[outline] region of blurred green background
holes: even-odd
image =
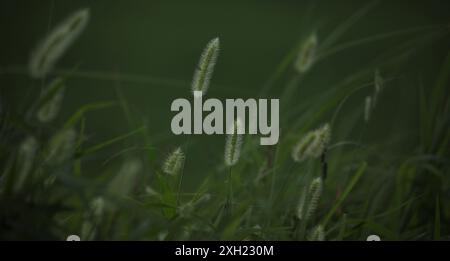
[[[86,118],[87,143],[92,145],[128,132],[145,124],[151,139],[153,164],[159,164],[172,149],[186,142],[186,137],[171,135],[170,122],[173,115],[170,111],[171,100],[180,97],[189,97],[192,76],[203,48],[210,39],[220,36],[221,50],[208,93],[208,97],[225,98],[258,98],[262,88],[268,83],[287,54],[312,32],[318,33],[319,45],[335,33],[335,29],[358,10],[368,5],[369,1],[149,1],[4,1],[0,1],[0,93],[4,107],[20,115],[39,93],[42,82],[31,79],[27,74],[27,64],[32,50],[51,28],[76,9],[90,7],[91,18],[85,31],[57,64],[55,73],[68,72],[76,66],[77,72],[67,82],[67,88],[61,113],[51,128],[55,129],[81,106],[90,102],[116,100],[120,92],[130,105],[131,119],[127,118],[121,107],[115,107],[89,113]],[[450,24],[450,1],[398,1],[372,1],[373,7],[351,26],[322,54],[337,47],[333,52],[316,63],[292,96],[294,116],[308,116],[310,102],[328,97],[328,90],[365,68],[372,71],[389,58],[410,48],[397,64],[381,68],[382,75],[390,81],[383,93],[381,104],[374,111],[369,125],[344,125],[333,129],[333,137],[340,137],[340,133],[360,138],[362,142],[376,145],[391,142],[389,154],[410,152],[414,148],[419,136],[419,95],[417,85],[421,81],[426,91],[434,83],[449,49],[450,40],[447,31]],[[185,172],[188,177],[184,183],[186,191],[191,190],[223,160],[224,136],[192,136]],[[345,117],[359,111],[358,117],[362,117],[364,97],[372,92],[371,88],[357,92],[347,101],[336,121],[350,120]],[[87,159],[83,164],[94,173],[108,167],[104,161],[123,149],[124,144],[116,144]],[[265,97],[279,97],[293,70],[290,64],[288,70],[274,81]],[[330,121],[334,108],[323,115],[323,122]],[[139,139],[125,141],[126,148],[140,143]],[[345,45],[361,39],[372,39],[349,47]],[[403,48],[403,43],[415,40],[413,45]],[[22,134],[11,134],[11,140],[19,139]],[[290,126],[281,130],[288,132],[296,130]],[[337,179],[339,173],[330,173]]]
[[[69,81],[61,119],[70,115],[81,105],[91,102],[116,98],[115,87],[120,86],[133,111],[148,122],[150,134],[167,138],[166,146],[175,146],[180,139],[171,136],[170,127],[171,116],[170,105],[174,98],[189,96],[191,79],[201,51],[211,38],[221,37],[221,51],[209,93],[210,97],[257,97],[259,92],[282,59],[298,42],[312,31],[316,31],[320,42],[328,36],[338,24],[369,2],[352,1],[96,1],[1,1],[0,27],[2,34],[0,53],[0,67],[15,65],[25,67],[31,52],[39,40],[43,38],[50,28],[76,9],[90,7],[91,19],[84,33],[57,64],[57,68],[69,70],[78,65],[77,69],[83,72],[100,73],[108,77],[74,77]],[[450,5],[449,1],[381,1],[342,36],[339,42],[343,43],[379,34],[424,26],[448,24]],[[368,64],[381,52],[391,49],[403,40],[404,34],[346,49],[325,59],[315,66],[309,79],[294,98],[298,103],[324,91],[339,80]],[[413,104],[417,102],[414,91],[392,89],[393,95],[386,95],[383,107],[378,110],[380,122],[371,126],[371,131],[380,138],[389,134],[388,130],[414,119],[414,114],[408,115],[400,112],[403,103]],[[88,119],[87,129],[93,143],[130,129],[120,109],[93,112]],[[426,73],[437,69],[432,67],[442,61],[448,42],[442,41],[437,45],[430,46],[412,55],[421,57],[410,59],[409,68],[404,68],[391,77],[400,77],[404,80],[420,72],[429,77]],[[40,85],[24,75],[2,75],[2,92],[8,103],[29,104],[30,90],[23,87]],[[213,152],[223,141],[222,137],[203,137],[196,139],[202,146],[195,146],[205,152]],[[272,97],[277,97],[277,90],[282,90],[282,83],[276,83]],[[389,117],[390,126],[383,125],[382,117]],[[112,78],[118,74],[129,76],[116,81]],[[201,153],[192,153],[200,156],[196,161],[202,169]],[[163,154],[171,149],[161,147]],[[410,128],[417,128],[417,123],[411,123]]]

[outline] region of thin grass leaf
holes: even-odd
[[[324,40],[321,48],[325,49],[332,45],[353,25],[359,20],[365,16],[371,9],[377,5],[379,1],[377,0],[378,1],[374,1],[370,2],[349,17],[337,27],[335,29],[332,33],[328,35],[328,37]]]
[[[85,105],[78,109],[78,111],[71,116],[66,122],[64,125],[65,128],[69,128],[75,126],[78,122],[80,120],[84,117],[87,112],[89,112],[102,109],[109,108],[118,104],[115,102],[107,101],[109,102],[98,102],[92,103]]]
[[[346,188],[342,194],[335,203],[332,208],[325,217],[323,222],[322,223],[325,228],[333,215],[345,200],[365,171],[367,166],[367,162],[363,162],[358,169],[350,181]]]
[[[116,137],[96,145],[90,147],[86,149],[79,152],[77,156],[77,158],[83,157],[94,153],[120,141],[124,140],[145,130],[145,127],[142,127],[135,130],[125,134]]]
[[[436,197],[435,210],[434,230],[433,236],[433,240],[440,240],[441,238],[441,230],[440,211],[440,202],[439,197]]]

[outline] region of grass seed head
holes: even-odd
[[[325,239],[325,234],[324,229],[322,225],[317,225],[311,232],[308,238],[309,241],[324,241]]]
[[[21,190],[26,182],[30,172],[32,169],[38,146],[38,141],[34,137],[30,136],[23,140],[19,147],[17,159],[18,164],[19,168],[18,175],[14,185],[14,189],[16,192]]]
[[[36,48],[32,53],[29,64],[30,75],[35,78],[44,78],[53,68],[59,59],[78,37],[87,25],[90,15],[89,9],[81,9],[74,13],[52,30]]]
[[[243,135],[237,133],[243,133],[240,131],[243,127],[242,123],[240,119],[237,119],[231,127],[232,131],[229,132],[233,134],[228,134],[226,140],[224,157],[225,165],[229,167],[234,166],[238,161],[240,156],[242,144]]]
[[[374,107],[378,101],[378,98],[384,86],[384,81],[381,75],[379,70],[377,69],[374,74],[374,92],[373,96],[372,107]]]
[[[370,119],[371,110],[372,106],[371,107],[372,102],[372,98],[369,96],[367,96],[365,100],[364,117],[364,121],[367,123]]]
[[[374,79],[375,93],[378,94],[380,93],[383,88],[384,82],[384,81],[379,70],[377,69],[374,74]]]
[[[198,66],[194,74],[192,85],[192,92],[201,91],[204,96],[209,86],[210,81],[212,76],[219,52],[219,48],[220,44],[219,38],[215,38],[209,42],[203,52],[200,58]]]
[[[311,183],[309,187],[308,194],[308,198],[309,200],[306,213],[305,215],[305,219],[308,220],[313,217],[314,214],[318,206],[319,201],[322,194],[323,186],[322,178],[319,177],[314,179]]]
[[[316,51],[318,43],[318,41],[316,33],[312,33],[304,42],[300,48],[300,50],[295,61],[294,66],[297,72],[301,74],[306,73],[313,65],[315,61],[316,57]]]
[[[184,164],[185,156],[183,152],[179,146],[177,149],[176,149],[168,156],[163,165],[163,172],[170,175],[175,175],[179,173],[182,168]]]
[[[96,223],[100,223],[102,221],[103,215],[105,208],[105,200],[102,198],[104,197],[95,197],[90,204],[90,208],[92,217],[95,221]]]
[[[45,88],[41,96],[45,101],[38,110],[37,115],[38,120],[43,123],[47,123],[51,121],[56,117],[60,110],[61,105],[63,100],[64,92],[65,89],[63,84],[63,80],[60,78],[55,78],[50,84],[50,85]]]
[[[48,146],[48,150],[46,160],[47,163],[51,165],[57,165],[63,163],[68,160],[72,157],[75,151],[76,147],[76,140],[77,134],[75,130],[70,128],[71,129],[65,129],[55,134],[51,139]]]
[[[293,159],[297,162],[301,162],[305,160],[310,157],[315,158],[319,157],[325,150],[330,140],[331,136],[331,129],[328,123],[316,130],[308,132],[294,147],[291,154]]]
[[[316,136],[315,132],[309,132],[295,145],[292,151],[292,156],[295,162],[301,162],[303,161],[311,155],[309,155],[310,147],[314,142],[316,138]]]
[[[146,195],[150,197],[154,197],[158,198],[161,197],[161,194],[156,191],[151,187],[150,186],[146,186],[145,191]]]
[[[137,177],[143,166],[141,161],[137,158],[132,158],[125,161],[122,165],[119,171],[109,185],[108,189],[111,194],[121,197],[125,197],[129,195],[131,191],[134,187],[136,183]]]
[[[194,206],[196,206],[209,202],[211,198],[211,195],[208,193],[206,193],[204,194],[196,200],[194,204],[196,205]]]
[[[329,143],[331,136],[331,130],[329,124],[327,123],[320,128],[315,131],[314,133],[315,133],[314,137],[315,137],[314,141],[310,149],[309,153],[312,157],[316,158],[320,157],[325,150]]]
[[[178,207],[177,211],[180,216],[184,218],[188,218],[192,216],[192,212],[193,213],[195,208],[194,204],[190,201]]]
[[[88,219],[84,220],[81,227],[81,231],[80,235],[82,240],[85,241],[89,241],[94,240],[96,233],[97,235],[97,230],[92,222]]]

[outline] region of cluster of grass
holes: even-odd
[[[448,40],[449,29],[445,26],[414,28],[372,36],[349,42],[339,42],[340,37],[374,7],[373,3],[362,8],[338,25],[332,33],[322,38],[315,32],[305,34],[277,67],[259,93],[259,97],[275,96],[281,99],[280,126],[280,142],[274,146],[260,146],[256,136],[232,134],[224,138],[224,147],[215,152],[223,159],[214,169],[204,169],[206,177],[193,192],[183,190],[183,179],[197,173],[185,173],[185,164],[190,162],[191,137],[186,136],[186,144],[180,144],[167,155],[156,155],[152,137],[147,130],[145,121],[133,121],[137,127],[129,132],[97,144],[89,144],[89,135],[86,131],[86,119],[91,111],[120,107],[127,116],[131,113],[126,99],[119,90],[117,100],[85,104],[68,118],[55,121],[64,103],[64,88],[77,74],[77,65],[72,71],[59,74],[53,70],[58,59],[83,31],[89,17],[88,10],[76,12],[49,34],[33,53],[27,73],[43,86],[31,105],[23,109],[12,105],[1,108],[0,203],[0,239],[12,240],[27,239],[51,239],[62,240],[70,234],[79,234],[82,240],[364,240],[369,234],[377,234],[384,240],[411,240],[450,239],[450,178],[449,174],[450,116],[449,90],[450,78],[450,54],[443,54],[441,69],[433,76],[435,81],[425,84],[416,78],[408,88],[417,90],[420,107],[411,109],[419,123],[418,132],[403,130],[372,144],[363,139],[371,127],[373,115],[382,105],[390,88],[402,88],[399,73],[414,53],[436,42]],[[342,75],[342,81],[333,83],[325,92],[317,93],[302,105],[293,100],[301,93],[301,87],[311,81],[309,73],[334,54],[371,42],[390,39],[399,35],[406,38],[351,75]],[[207,46],[196,69],[192,89],[206,92],[218,57],[218,39],[214,39]],[[93,158],[102,157],[98,152],[132,138],[145,146],[143,150],[124,148],[110,153],[105,160],[115,162],[111,168],[84,167]],[[358,100],[360,105],[349,110],[346,105],[349,99]],[[206,162],[211,155],[203,155]]]

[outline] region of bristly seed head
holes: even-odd
[[[309,241],[323,241],[325,240],[325,236],[324,227],[321,225],[317,225],[310,233],[310,234],[308,238]]]
[[[177,149],[176,149],[168,156],[163,165],[163,172],[170,175],[175,175],[179,173],[184,164],[185,156],[183,152],[179,146]]]
[[[376,107],[375,106],[378,101],[378,98],[384,86],[384,81],[381,75],[379,70],[377,69],[374,74],[374,92],[373,96],[372,107]]]
[[[34,137],[30,136],[23,140],[19,147],[17,159],[19,168],[18,175],[15,181],[14,185],[14,189],[16,192],[21,190],[26,182],[30,172],[32,169],[35,157],[36,152],[38,147],[38,141]]]
[[[319,201],[322,194],[323,186],[322,178],[319,177],[314,179],[311,183],[309,187],[308,196],[309,200],[306,212],[305,219],[308,220],[313,216],[318,206]]]
[[[204,96],[209,86],[210,80],[212,76],[219,52],[219,48],[220,44],[219,38],[215,38],[209,42],[203,52],[200,58],[197,69],[195,71],[192,83],[192,92],[201,91]]]
[[[372,105],[372,100],[370,96],[367,96],[365,100],[364,117],[364,121],[367,123],[370,119],[371,110],[372,106],[371,103]]]
[[[312,157],[316,158],[320,157],[325,150],[328,145],[331,136],[331,132],[329,124],[327,123],[320,128],[315,131],[315,137],[314,142],[311,148],[310,155],[311,153]]]
[[[129,196],[136,184],[138,176],[141,171],[143,167],[142,161],[138,158],[130,158],[125,161],[122,165],[119,171],[114,178],[110,183],[108,189],[110,193],[116,196],[120,197],[124,197]]]
[[[330,140],[331,134],[331,130],[329,124],[327,123],[320,128],[316,130],[308,132],[294,147],[292,151],[292,156],[295,162],[301,162],[310,157],[315,158],[320,157],[327,147]]]
[[[47,36],[37,47],[32,54],[29,64],[30,75],[35,78],[43,78],[51,71],[58,60],[75,40],[79,36],[86,26],[88,22],[90,14],[89,9],[81,9],[74,13],[50,32]]]
[[[63,79],[59,78],[56,78],[46,87],[41,95],[43,102],[38,110],[37,115],[38,120],[43,123],[47,123],[51,121],[56,117],[59,112],[63,98],[65,89]]]
[[[242,131],[243,126],[241,121],[242,120],[238,119],[231,125],[232,131],[231,130],[226,133],[229,133],[226,140],[224,157],[225,165],[229,167],[233,166],[238,162],[240,155],[242,143],[243,136]]]
[[[104,197],[97,197],[92,200],[90,207],[92,214],[92,218],[97,222],[95,223],[100,223],[102,220],[103,215],[105,207],[105,200],[102,198]]]
[[[50,141],[46,160],[47,164],[56,165],[63,163],[72,157],[75,151],[77,132],[73,129],[64,129],[53,136]]]
[[[306,73],[313,65],[315,61],[316,57],[316,51],[318,43],[318,41],[316,33],[312,33],[304,42],[300,48],[300,50],[295,61],[294,66],[297,72],[301,74]]]
[[[316,135],[314,131],[307,133],[297,144],[293,149],[292,152],[292,156],[295,162],[301,162],[303,161],[310,156],[309,151],[310,153],[310,148],[316,138]]]
[[[380,93],[383,87],[384,83],[384,81],[379,70],[377,70],[379,69],[375,70],[374,77],[375,93],[377,94]]]

